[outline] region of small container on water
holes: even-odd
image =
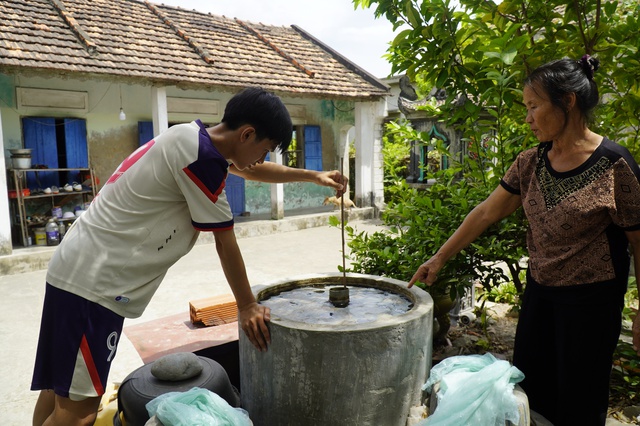
[[[348,306],[349,302],[349,290],[345,285],[340,287],[333,287],[329,289],[330,297],[330,302],[336,307],[342,308]]]

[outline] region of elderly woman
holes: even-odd
[[[445,262],[472,242],[491,225],[522,207],[529,222],[527,241],[529,256],[527,279],[516,335],[513,364],[526,374],[521,385],[527,394],[531,409],[543,415],[555,425],[604,425],[607,411],[609,382],[613,355],[621,330],[621,316],[630,268],[629,246],[634,256],[636,282],[640,283],[640,170],[632,156],[625,148],[590,130],[587,126],[600,97],[593,76],[599,65],[598,59],[585,55],[581,60],[560,59],[540,66],[524,81],[523,99],[527,110],[526,121],[541,144],[519,155],[493,193],[470,212],[461,225],[435,255],[419,267],[409,283],[410,288],[417,280],[431,286]],[[636,350],[640,350],[640,314],[633,323],[633,343]]]

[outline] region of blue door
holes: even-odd
[[[229,173],[226,180],[225,192],[226,192],[228,202],[229,202],[233,216],[238,216],[245,212],[245,179],[230,173]]]
[[[59,168],[55,118],[45,117],[26,117],[22,119],[24,143],[25,148],[32,148],[32,168],[37,165],[49,168]],[[43,189],[47,187],[55,186],[59,186],[59,177],[57,172],[47,172],[27,173],[27,187],[32,189],[39,188]]]
[[[138,124],[139,142],[139,146],[141,146],[152,140],[154,136],[153,131],[153,122],[149,121],[139,121]]]
[[[309,170],[322,171],[322,144],[320,126],[304,126],[304,157],[305,163],[304,167]]]

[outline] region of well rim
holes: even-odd
[[[417,287],[407,288],[408,283],[397,279],[373,275],[353,273],[321,273],[295,276],[251,287],[258,303],[270,297],[292,289],[301,287],[332,286],[339,285],[344,282],[347,286],[375,288],[401,295],[409,299],[413,305],[405,314],[382,316],[371,322],[355,324],[314,324],[297,321],[281,317],[272,311],[270,322],[275,325],[291,329],[297,329],[309,332],[324,332],[329,333],[351,331],[364,331],[396,327],[405,323],[410,323],[429,313],[433,314],[433,300],[428,293]]]

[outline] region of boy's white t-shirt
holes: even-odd
[[[203,124],[198,120],[187,124],[175,125],[137,150],[124,161],[106,183],[85,213],[77,219],[54,254],[48,268],[47,282],[55,287],[65,290],[102,305],[124,317],[134,318],[141,315],[170,267],[193,247],[200,231],[213,231],[233,228],[233,218],[224,190],[229,164],[214,146]]]

